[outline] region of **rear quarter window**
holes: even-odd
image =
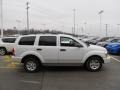
[[[18,44],[21,45],[34,45],[35,39],[37,37],[33,36],[28,36],[26,37],[22,37],[19,42]]]

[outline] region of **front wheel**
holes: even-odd
[[[39,61],[35,58],[29,57],[31,58],[26,58],[25,62],[24,63],[24,68],[27,72],[31,72],[30,73],[39,71],[40,67],[40,65]]]
[[[100,57],[94,56],[92,57],[91,57],[86,61],[85,65],[88,70],[91,71],[96,72],[94,71],[99,71],[101,69],[102,65],[102,61]]]

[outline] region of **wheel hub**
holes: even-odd
[[[97,60],[91,60],[90,65],[91,69],[95,70],[99,68],[100,66],[100,62]]]
[[[0,49],[0,55],[5,55],[5,50],[4,49]]]
[[[32,62],[34,61],[29,61],[28,63],[27,61],[26,68],[30,71],[34,71],[36,68],[36,63]]]

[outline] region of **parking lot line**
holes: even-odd
[[[111,58],[120,63],[120,60],[117,59],[111,56]]]
[[[40,84],[40,82],[36,81],[30,81],[24,80],[20,80],[21,82],[34,84]]]
[[[16,69],[16,67],[0,67],[0,69]]]

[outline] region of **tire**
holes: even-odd
[[[40,70],[40,62],[38,61],[39,60],[34,57],[27,57],[26,59],[25,57],[24,66],[25,71],[30,73],[37,72]]]
[[[5,48],[0,48],[0,56],[2,56],[6,55],[7,52]]]
[[[88,59],[85,64],[86,69],[90,71],[95,72],[100,70],[102,66],[102,61],[100,57],[95,56],[88,58]]]

